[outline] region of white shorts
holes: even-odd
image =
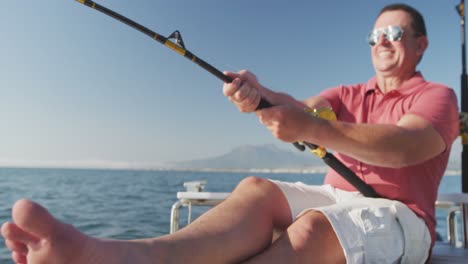
[[[429,231],[423,220],[418,217],[405,205],[398,201],[363,197],[359,192],[347,192],[328,185],[317,186],[307,185],[301,182],[291,183],[272,180],[281,189],[288,201],[293,221],[309,210],[314,210],[322,212],[330,222],[344,251],[347,263],[424,263],[427,259],[431,245],[431,239]]]

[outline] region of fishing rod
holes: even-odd
[[[465,5],[464,0],[461,0],[459,5],[456,6],[456,9],[460,17],[461,33],[461,39],[462,63],[461,84],[461,119],[462,123],[461,128],[461,137],[463,146],[461,155],[462,165],[462,193],[468,193],[468,127],[464,124],[468,124],[467,120],[468,104],[468,81],[466,61],[466,46],[465,17]]]
[[[222,72],[195,55],[186,49],[180,32],[176,30],[167,38],[135,22],[120,14],[90,0],[75,0],[78,2],[103,13],[128,25],[145,34],[195,63],[221,80],[226,83],[230,83],[234,80],[232,78],[223,74]],[[306,146],[329,166],[342,176],[344,178],[366,197],[372,197],[376,198],[380,197],[371,186],[366,183],[361,179],[352,171],[342,163],[333,155],[327,152],[325,148],[308,142],[293,143],[299,150],[304,151]],[[258,110],[274,106],[272,104],[263,98],[261,98],[260,102],[255,110]],[[170,40],[171,39],[175,39],[175,43]]]

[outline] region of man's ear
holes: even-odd
[[[418,38],[417,45],[417,49],[416,51],[417,55],[421,57],[423,55],[429,44],[427,36],[421,36]]]

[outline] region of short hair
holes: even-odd
[[[412,20],[412,21],[411,25],[416,34],[422,36],[427,36],[427,33],[425,24],[424,19],[420,12],[418,11],[414,8],[406,4],[401,3],[397,3],[395,4],[391,4],[386,6],[382,8],[379,14],[379,16],[385,12],[390,11],[396,11],[400,10],[405,12],[409,14],[411,16]]]

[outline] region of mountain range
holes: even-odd
[[[188,170],[212,170],[217,171],[221,170],[238,171],[244,171],[248,170],[253,171],[285,171],[308,172],[325,172],[328,166],[319,158],[312,154],[308,151],[302,152],[294,149],[290,150],[282,149],[270,143],[265,145],[246,145],[234,148],[227,153],[214,157],[202,159],[173,162],[167,165],[169,169]],[[447,170],[456,172],[460,171],[460,154],[461,148],[454,144]]]
[[[203,159],[174,162],[169,166],[177,169],[210,170],[248,170],[259,169],[278,170],[282,169],[287,170],[303,170],[315,168],[315,169],[325,167],[324,163],[317,157],[309,152],[291,151],[280,148],[272,144],[265,145],[246,145],[235,148],[228,152],[219,156]]]

